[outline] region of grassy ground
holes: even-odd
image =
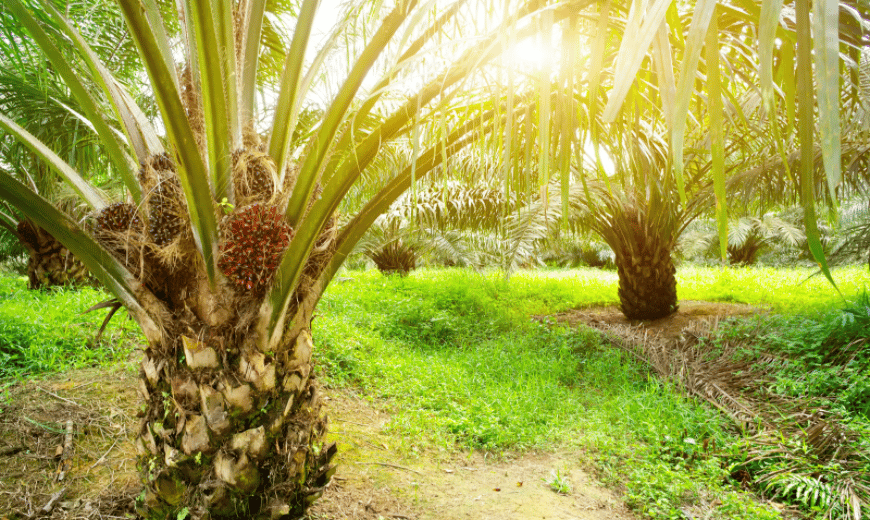
[[[34,373],[57,371],[124,360],[141,337],[136,324],[129,320],[123,309],[118,312],[103,333],[105,339],[98,347],[93,341],[108,309],[81,314],[92,306],[111,298],[105,292],[88,287],[80,289],[58,289],[50,291],[31,291],[26,288],[26,278],[0,275],[0,378],[21,377]]]
[[[759,519],[782,517],[782,506],[765,502],[741,489],[731,477],[735,465],[747,460],[743,438],[720,413],[652,377],[644,366],[603,344],[599,334],[590,329],[570,330],[530,318],[581,306],[616,301],[616,274],[587,269],[519,272],[506,283],[498,273],[481,274],[453,269],[418,270],[406,278],[384,277],[375,271],[344,273],[325,294],[313,324],[320,377],[333,387],[353,387],[370,397],[393,404],[391,428],[404,452],[470,449],[493,455],[526,450],[577,447],[586,451],[590,465],[608,483],[622,490],[628,504],[646,518],[684,518],[684,511],[704,510],[710,518]],[[868,277],[862,268],[836,270],[835,277],[846,301],[828,283],[810,270],[703,268],[683,267],[677,272],[680,299],[745,302],[777,311],[767,321],[731,326],[724,334],[751,336],[795,358],[782,372],[782,392],[824,396],[865,432],[867,371],[861,371],[862,347],[849,363],[835,363],[819,354],[868,332],[859,298]],[[132,345],[128,321],[116,318],[110,344],[121,346],[93,348],[87,344],[102,316],[84,317],[75,314],[106,297],[95,290],[34,295],[25,291],[23,281],[0,277],[0,353],[6,377],[76,365],[122,362]],[[821,502],[779,493],[810,517]],[[820,387],[819,382],[832,379],[833,370],[842,383],[837,387]],[[800,377],[801,371],[827,373],[825,378]]]

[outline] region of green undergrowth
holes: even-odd
[[[781,519],[780,510],[743,491],[732,477],[733,465],[746,459],[740,434],[722,414],[654,378],[643,365],[603,345],[599,334],[587,328],[568,330],[538,316],[616,300],[614,274],[593,270],[519,272],[506,284],[498,273],[480,274],[466,271],[421,269],[406,277],[385,277],[374,271],[348,273],[328,290],[320,306],[315,328],[321,375],[331,386],[354,385],[373,398],[391,403],[394,414],[390,427],[403,442],[402,449],[412,453],[424,446],[481,450],[496,454],[506,451],[574,446],[586,450],[602,480],[623,490],[627,503],[646,518],[683,519],[688,514],[727,519]],[[730,273],[723,269],[681,269],[681,298],[738,301],[776,308],[797,309],[791,299],[811,294],[820,307],[841,301],[834,289],[799,283],[804,272],[763,271]],[[761,282],[781,289],[764,293],[758,289],[760,275],[770,278]]]
[[[813,398],[826,408],[839,411],[844,416],[862,420],[870,420],[870,296],[863,292],[841,307],[794,315],[760,315],[749,319],[734,321],[723,327],[718,339],[741,342],[743,349],[737,354],[746,359],[760,360],[768,354],[776,354],[779,365],[769,389],[775,394],[795,398]]]
[[[746,437],[718,412],[652,376],[643,364],[605,345],[597,332],[583,327],[569,331],[546,317],[565,310],[618,302],[616,273],[594,269],[520,271],[506,283],[501,272],[481,273],[457,269],[417,269],[409,277],[383,276],[377,271],[346,271],[330,286],[319,305],[313,323],[316,369],[321,380],[332,387],[352,387],[374,400],[390,404],[395,447],[410,456],[430,450],[477,450],[492,454],[541,449],[575,447],[601,480],[623,491],[626,502],[643,518],[782,519],[778,508],[741,489],[733,474],[748,459]],[[845,300],[826,281],[807,269],[682,267],[677,272],[679,299],[742,302],[774,310],[725,327],[722,336],[747,342],[742,355],[761,357],[772,348],[788,360],[777,374],[777,391],[785,395],[816,396],[852,419],[870,439],[870,428],[862,430],[866,391],[866,352],[862,339],[870,336],[870,304],[858,298],[868,277],[862,268],[835,269],[834,274]],[[93,289],[30,292],[21,279],[0,277],[0,369],[3,377],[115,362],[129,354],[130,343],[140,338],[125,315],[115,317],[99,347],[89,344],[106,311],[83,316],[78,313],[108,296]],[[810,518],[813,506],[781,492],[780,499],[799,505]],[[773,496],[778,490],[755,489]],[[831,351],[844,353],[835,359]]]
[[[678,296],[680,300],[703,300],[751,304],[784,314],[805,314],[828,309],[843,307],[847,301],[863,291],[870,281],[866,267],[838,267],[831,271],[837,287],[833,287],[815,268],[777,268],[761,266],[733,267],[706,267],[684,266],[677,270]]]
[[[810,428],[802,425],[796,434],[782,436],[774,442],[767,440],[749,447],[753,455],[735,467],[751,475],[764,492],[797,506],[810,517],[842,519],[870,518],[870,343],[870,296],[861,293],[839,307],[816,310],[805,314],[783,315],[771,314],[727,323],[711,341],[735,343],[741,345],[735,356],[765,372],[764,390],[772,400],[781,399],[802,403],[807,415],[783,413],[784,422],[804,420],[810,414],[816,416],[815,424],[827,424],[822,435],[837,439],[835,448],[825,448],[822,441],[811,442]],[[863,513],[857,513],[860,502]]]
[[[107,308],[82,315],[83,311],[111,297],[102,291],[88,287],[76,289],[28,290],[26,279],[0,274],[0,378],[20,377],[45,372],[56,372],[88,366],[103,365],[126,359],[130,351],[140,339],[137,326],[128,319],[125,310],[118,311],[103,334],[101,341],[96,345],[93,340],[106,314]]]

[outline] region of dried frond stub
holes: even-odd
[[[263,292],[270,282],[286,248],[295,233],[284,220],[283,215],[276,207],[259,204],[253,204],[234,213],[226,219],[224,227],[225,240],[221,246],[220,269],[234,284],[237,288],[257,293]]]
[[[21,220],[17,225],[17,231],[22,238],[22,239],[26,244],[30,245],[38,243],[36,227],[27,220]]]

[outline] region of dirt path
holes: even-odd
[[[580,468],[582,453],[576,452],[506,455],[495,461],[476,453],[445,454],[429,453],[415,457],[399,458],[388,443],[398,441],[383,432],[389,416],[373,408],[360,398],[347,393],[334,394],[329,406],[332,419],[331,434],[339,443],[339,469],[330,488],[311,512],[312,519],[336,520],[351,519],[488,520],[524,520],[529,519],[564,520],[627,520],[635,518],[612,492],[595,483],[591,476]],[[566,495],[555,492],[547,482],[552,481],[556,473],[571,489]]]
[[[325,520],[354,519],[376,520],[389,518],[431,520],[514,520],[539,519],[558,520],[631,519],[635,518],[613,492],[598,485],[590,475],[581,469],[582,453],[574,452],[528,454],[504,457],[501,461],[488,460],[478,454],[445,456],[436,454],[410,459],[396,460],[396,452],[388,447],[393,440],[383,430],[390,417],[359,398],[348,393],[334,393],[329,407],[332,420],[332,436],[340,445],[339,458],[340,468],[333,483],[320,503],[312,510],[312,518]],[[677,338],[687,327],[706,329],[715,326],[719,319],[730,316],[748,315],[766,311],[745,304],[693,301],[681,301],[679,312],[662,319],[645,322],[627,320],[615,305],[571,310],[538,319],[554,320],[574,327],[581,323],[616,333],[640,330],[669,339]],[[557,494],[549,485],[556,471],[571,487],[570,494]]]
[[[460,520],[542,519],[555,520],[634,519],[613,493],[597,485],[579,466],[583,455],[575,452],[505,455],[499,460],[488,459],[479,454],[450,454],[427,449],[420,455],[398,456],[395,447],[407,442],[384,429],[391,416],[351,392],[330,390],[327,406],[331,424],[330,437],[339,443],[339,469],[323,498],[311,509],[310,520]],[[0,408],[0,519],[15,519],[34,512],[50,501],[53,494],[64,489],[50,514],[40,518],[84,520],[127,517],[139,488],[132,437],[137,425],[136,412],[139,402],[135,390],[135,376],[131,370],[119,367],[109,371],[97,369],[77,370],[33,380],[6,389]],[[75,423],[75,452],[66,482],[56,483],[57,447],[63,443],[63,432],[56,427],[69,419]],[[560,496],[546,484],[556,470],[571,487],[571,493]]]

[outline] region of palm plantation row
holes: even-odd
[[[673,313],[677,305],[672,248],[687,224],[711,210],[725,238],[729,208],[738,198],[750,212],[796,199],[802,203],[809,251],[824,265],[814,206],[817,195],[831,203],[860,189],[867,166],[867,7],[828,1],[810,3],[699,1],[693,5],[662,0],[621,4],[585,0],[492,4],[473,1],[350,5],[324,43],[312,35],[318,0],[283,6],[260,0],[163,2],[127,0],[92,11],[61,13],[51,1],[10,0],[3,5],[3,90],[23,95],[2,97],[1,222],[24,240],[27,225],[61,242],[137,321],[148,343],[140,372],[139,391],[146,404],[137,439],[143,484],[139,513],[157,519],[187,511],[196,518],[301,517],[331,478],[335,448],[322,442],[328,421],[312,371],[311,316],[324,290],[370,227],[406,191],[415,202],[425,186],[466,184],[501,194],[478,226],[535,237],[559,227],[579,226],[597,233],[615,251],[623,312],[630,317],[651,318]],[[525,70],[509,60],[523,41],[538,41],[544,54],[561,56],[551,66]],[[23,86],[55,90],[43,113]],[[48,138],[42,114],[62,117],[62,139]],[[281,39],[281,19],[291,27]]]

